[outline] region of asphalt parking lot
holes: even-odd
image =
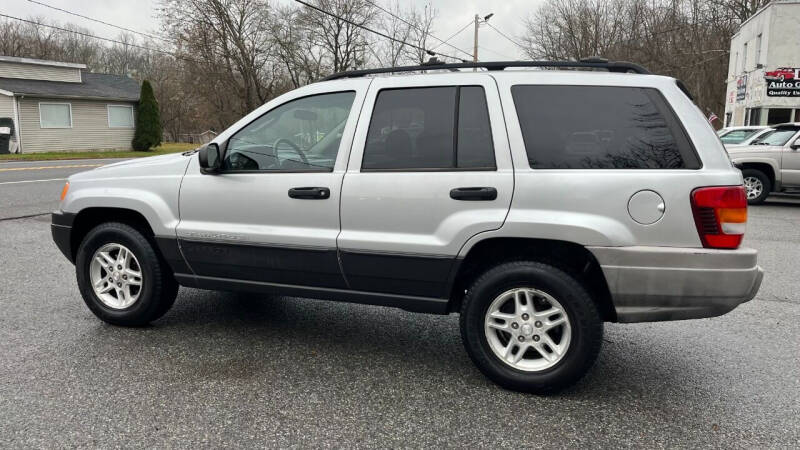
[[[750,210],[746,245],[757,248],[767,275],[757,298],[723,317],[691,321],[629,325],[607,324],[602,355],[591,374],[571,391],[547,398],[503,391],[482,376],[468,358],[460,342],[457,316],[422,315],[387,308],[290,298],[260,298],[182,288],[173,310],[150,327],[138,329],[117,328],[100,322],[85,307],[76,288],[73,268],[51,242],[47,214],[55,207],[63,180],[4,184],[15,181],[59,179],[83,167],[2,171],[9,168],[94,164],[99,162],[0,163],[0,447],[266,447],[747,447],[798,448],[800,436],[800,201],[782,197]]]

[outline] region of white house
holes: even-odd
[[[138,102],[140,89],[137,81],[123,76],[87,72],[85,65],[14,57],[0,56],[0,126],[12,125],[14,131],[11,144],[11,152],[34,152],[103,149],[129,149],[134,134],[135,120],[135,107]]]

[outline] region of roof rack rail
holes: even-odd
[[[651,74],[648,70],[642,66],[634,63],[622,61],[609,61],[602,58],[593,57],[575,61],[504,61],[453,63],[429,63],[413,66],[405,66],[355,70],[339,72],[319,80],[326,81],[347,78],[361,77],[368,75],[390,73],[438,70],[452,70],[466,68],[484,68],[490,71],[500,71],[510,67],[533,67],[556,68],[580,68],[603,69],[613,72],[625,73],[630,72],[641,74]]]

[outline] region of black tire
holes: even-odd
[[[519,261],[501,264],[487,271],[472,284],[463,300],[460,319],[462,339],[469,356],[481,371],[494,382],[507,389],[538,394],[550,394],[564,389],[578,382],[592,367],[601,348],[603,332],[603,322],[593,300],[577,280],[565,272],[553,266],[537,262]],[[565,310],[571,325],[571,340],[566,352],[554,366],[537,372],[519,370],[503,362],[491,349],[484,330],[485,315],[492,301],[503,292],[518,287],[534,288],[547,293],[556,299]]]
[[[79,290],[87,306],[100,319],[111,324],[123,326],[143,326],[163,316],[173,306],[178,290],[178,285],[167,265],[159,255],[151,242],[135,228],[123,223],[109,222],[97,226],[86,235],[79,247],[76,257],[76,274]],[[99,248],[108,243],[117,243],[125,246],[135,255],[139,263],[143,281],[139,297],[134,304],[125,309],[113,309],[104,304],[95,293],[90,280],[89,269],[92,257]]]
[[[755,205],[763,203],[769,195],[772,188],[772,184],[769,178],[766,174],[759,170],[755,169],[742,169],[743,178],[753,177],[758,179],[762,183],[763,189],[761,193],[758,197],[752,199],[748,198],[748,204]]]

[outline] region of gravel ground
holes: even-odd
[[[770,447],[797,448],[800,444],[800,214],[799,202],[778,199],[769,205],[751,209],[747,245],[757,248],[767,277],[757,298],[723,317],[691,321],[628,325],[608,324],[600,359],[590,375],[571,391],[545,398],[505,391],[486,380],[470,362],[460,342],[457,317],[414,314],[394,309],[291,298],[260,298],[182,288],[174,309],[151,327],[140,329],[117,328],[98,321],[85,307],[75,285],[73,268],[51,243],[48,216],[0,221],[0,440],[0,447],[423,447]]]

